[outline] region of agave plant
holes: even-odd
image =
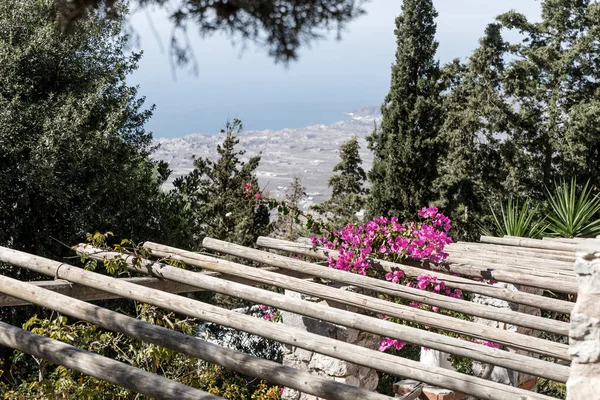
[[[538,207],[532,207],[529,200],[523,202],[522,206],[519,206],[519,201],[511,198],[507,202],[506,207],[501,204],[500,215],[497,215],[492,208],[493,226],[493,230],[482,228],[482,233],[487,236],[515,236],[531,238],[539,238],[543,236],[546,226],[545,218],[541,217],[538,212]]]
[[[568,238],[577,237],[594,237],[600,235],[600,219],[598,219],[598,213],[600,210],[600,193],[593,194],[588,180],[578,195],[576,179],[574,177],[568,185],[566,181],[562,181],[560,185],[555,185],[555,190],[552,192],[546,188],[547,199],[549,207],[547,211],[548,225],[548,234],[552,236],[556,236]]]

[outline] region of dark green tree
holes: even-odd
[[[221,131],[225,139],[217,147],[218,159],[214,160],[207,158],[199,158],[194,161],[194,170],[187,175],[174,181],[175,188],[170,195],[184,207],[192,226],[191,230],[196,247],[199,247],[202,239],[207,236],[249,246],[253,245],[259,235],[267,235],[271,229],[268,206],[261,200],[257,179],[254,173],[260,162],[260,156],[251,157],[246,163],[239,158],[246,152],[237,148],[239,144],[239,135],[243,128],[239,119],[226,124],[226,129]]]
[[[512,99],[517,121],[508,131],[509,138],[505,143],[503,153],[508,175],[506,186],[508,191],[523,195],[543,197],[544,187],[550,187],[554,181],[578,176],[580,183],[591,179],[592,185],[598,185],[600,181],[600,67],[598,59],[600,46],[600,3],[587,0],[546,0],[541,3],[542,13],[542,22],[529,22],[524,15],[512,11],[497,17],[503,27],[519,31],[524,37],[520,42],[510,45],[507,58],[511,60],[504,73],[502,88],[508,98]]]
[[[269,55],[280,61],[286,62],[296,59],[300,47],[322,37],[324,31],[337,28],[338,38],[342,29],[346,24],[364,13],[362,6],[365,0],[255,0],[251,1],[221,0],[184,0],[173,4],[160,0],[133,0],[139,7],[151,7],[156,6],[165,8],[176,29],[185,35],[189,29],[196,28],[204,36],[221,31],[233,38],[254,41],[267,47]],[[60,12],[60,22],[67,32],[72,30],[73,23],[86,18],[96,10],[101,10],[107,17],[115,17],[115,9],[121,0],[54,0],[57,8]],[[174,35],[172,39],[172,55],[180,62],[189,61],[190,51],[189,45]]]
[[[453,236],[460,239],[476,240],[480,232],[480,226],[486,224],[485,220],[489,213],[489,206],[502,196],[504,179],[503,168],[498,148],[511,120],[512,111],[501,90],[501,80],[504,69],[504,56],[507,46],[502,38],[500,24],[491,24],[486,29],[485,36],[480,40],[480,44],[465,65],[456,59],[443,68],[443,78],[446,83],[446,93],[443,99],[444,111],[444,121],[441,127],[439,137],[443,153],[439,160],[438,176],[432,184],[437,193],[436,205],[453,220]]]
[[[144,98],[137,95],[137,88],[126,84],[126,78],[137,66],[140,54],[125,55],[127,38],[121,34],[121,19],[104,20],[93,17],[75,24],[76,34],[63,38],[55,23],[57,14],[51,0],[20,1],[7,0],[0,2],[0,166],[0,244],[40,255],[55,257],[71,252],[59,242],[71,245],[84,240],[86,232],[111,231],[117,236],[141,240],[155,238],[159,233],[159,211],[162,206],[160,186],[169,174],[166,166],[154,163],[149,156],[153,150],[151,134],[145,131],[144,124],[152,114],[152,109],[143,109]]]
[[[364,206],[365,201],[364,197],[367,193],[364,184],[366,180],[366,174],[362,166],[362,160],[359,153],[360,145],[356,136],[341,144],[339,152],[340,156],[340,162],[334,166],[333,171],[334,175],[330,177],[328,184],[332,191],[331,199],[312,207],[316,211],[326,216],[335,227],[340,227],[352,222],[357,222],[356,213],[360,211]]]
[[[369,147],[374,153],[374,164],[368,175],[371,183],[371,193],[366,207],[370,216],[389,216],[396,215],[402,218],[414,214],[415,210],[427,205],[433,198],[432,182],[437,176],[437,162],[439,151],[437,138],[442,113],[440,94],[442,88],[439,81],[440,71],[435,56],[438,45],[435,39],[436,28],[435,19],[437,15],[431,0],[404,0],[402,7],[402,13],[396,20],[396,31],[397,42],[396,61],[392,67],[391,88],[381,108],[383,116],[382,124],[368,137]]]

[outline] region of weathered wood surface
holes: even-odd
[[[593,240],[593,238],[555,238],[545,237],[541,240],[552,241],[567,243],[575,243],[580,244],[584,242],[589,240]]]
[[[572,252],[551,250],[543,249],[529,248],[483,243],[459,242],[448,245],[448,250],[460,249],[463,251],[479,252],[488,254],[501,255],[523,256],[537,258],[570,262],[574,262],[575,258]]]
[[[492,259],[481,259],[481,257],[472,257],[467,254],[458,254],[454,253],[449,256],[446,262],[450,263],[469,264],[475,266],[486,268],[494,270],[498,269],[516,274],[518,276],[521,274],[541,276],[554,278],[563,276],[576,282],[576,276],[570,263],[561,265],[552,265],[548,264],[542,265],[543,261],[540,260],[537,265],[530,263],[515,261],[511,261],[507,259],[498,258]]]
[[[133,338],[160,346],[222,366],[240,373],[266,380],[274,384],[281,385],[330,400],[352,400],[356,399],[377,400],[390,399],[387,396],[337,382],[288,367],[272,361],[262,359],[226,348],[189,335],[158,326],[79,300],[57,293],[50,293],[46,288],[6,277],[0,276],[0,291],[13,296],[29,303],[33,303],[91,323],[108,330],[119,332]],[[152,278],[135,278],[139,279],[154,279]]]
[[[490,400],[503,400],[510,398],[525,400],[551,400],[551,397],[496,383],[437,367],[425,366],[420,363],[317,335],[297,329],[292,329],[281,324],[272,323],[172,294],[158,291],[125,282],[116,281],[112,278],[61,263],[6,248],[0,246],[0,261],[33,270],[40,273],[65,279],[76,283],[99,288],[135,300],[158,306],[165,309],[244,331],[284,343],[313,351],[359,365],[369,367],[395,375],[402,376]]]
[[[545,375],[552,374],[554,379],[562,380],[568,378],[568,368],[521,355],[507,359],[506,352],[445,336],[338,309],[293,298],[268,291],[224,281],[220,279],[204,276],[157,262],[149,262],[141,267],[132,266],[131,257],[126,259],[134,271],[147,271],[154,274],[159,273],[166,278],[178,281],[185,281],[192,285],[197,285],[205,289],[264,304],[288,311],[344,326],[402,340],[416,344],[475,359],[483,359],[488,363],[502,363],[511,364],[511,368],[517,370],[530,371],[533,365]],[[311,294],[337,302],[342,302],[349,297],[357,298],[353,305],[361,304],[365,301],[376,301],[388,309],[404,308],[403,316],[412,318],[412,314],[423,314],[423,324],[439,323],[438,319],[449,321],[463,325],[462,329],[470,335],[477,336],[474,332],[485,326],[452,319],[441,315],[394,304],[384,301],[300,280],[291,283],[291,278],[233,263],[190,252],[186,252],[190,257],[185,258],[176,256],[171,258],[186,261],[191,265],[210,267],[241,276],[259,277],[267,275],[276,275],[270,279],[266,279],[264,283],[280,285],[284,282],[290,282],[289,288],[301,292],[301,288],[312,287]],[[498,329],[492,329],[497,335],[513,337],[511,345],[516,341],[522,341],[528,336],[514,334]],[[101,253],[93,256],[94,248],[86,248],[92,258],[115,257],[118,253]],[[153,250],[158,257],[163,257],[167,254]],[[149,246],[146,242],[146,248],[155,248],[159,245]],[[80,247],[77,251],[86,251]],[[547,345],[553,342],[543,341]],[[208,260],[203,262],[197,259]]]
[[[483,253],[472,251],[467,251],[452,249],[448,249],[449,255],[448,260],[454,262],[466,262],[471,260],[481,262],[491,263],[500,266],[507,265],[518,268],[523,271],[540,269],[552,271],[556,270],[574,276],[572,261],[555,261],[537,257],[527,258],[523,256],[516,256],[504,254],[500,255],[497,254]]]
[[[334,281],[396,296],[402,297],[405,289],[411,289],[393,283],[327,268],[320,267],[309,263],[277,255],[207,238],[204,243],[205,248],[217,248],[222,252],[244,257],[261,262],[267,262],[280,267],[301,270]],[[360,295],[357,307],[362,303],[369,302],[372,307],[378,306],[379,312],[409,321],[437,327],[442,329],[475,336],[507,344],[506,331],[468,322],[410,307],[394,304],[366,296]],[[563,355],[559,356],[556,351],[550,350],[558,358],[565,359],[567,348],[564,344],[556,347],[557,343],[547,341],[537,342],[541,339],[513,333],[512,346],[524,348],[523,339],[527,342],[533,340],[538,344],[531,346],[539,349],[533,351],[539,353],[541,348],[547,348],[548,344]],[[432,294],[423,291],[415,290],[420,301],[427,302]],[[536,317],[548,329],[556,329],[551,327],[557,321],[551,321]],[[451,300],[473,307],[473,303],[441,296],[447,303]],[[303,287],[298,283],[291,285],[297,291],[306,292],[311,289]],[[497,319],[492,315],[500,310],[490,307],[491,314],[489,319]],[[569,325],[561,322],[559,329],[563,332]],[[320,296],[332,296],[335,301],[337,294],[320,293]],[[345,297],[341,302],[349,301]]]
[[[429,269],[451,273],[456,273],[467,276],[486,279],[491,279],[504,282],[516,284],[522,284],[527,283],[527,286],[556,291],[571,294],[576,294],[578,289],[576,277],[571,274],[567,274],[560,271],[540,270],[520,270],[516,268],[502,267],[474,261],[460,262],[445,262],[435,263],[424,260],[419,262],[425,269]]]
[[[234,244],[206,237],[202,244],[205,248],[280,267],[309,273],[322,278],[360,287],[379,293],[384,293],[390,295],[488,319],[509,323],[564,335],[568,335],[568,324],[509,310],[495,308],[445,296],[368,277],[317,266],[313,264]],[[235,269],[237,276],[248,277],[248,273],[257,275],[253,269],[247,270],[245,266],[230,265],[226,268],[223,263],[215,263],[208,257],[197,256],[193,253],[162,245],[147,242],[143,245],[160,257],[170,255],[176,255],[188,257],[187,262],[191,259],[205,261],[203,266],[214,271]],[[284,280],[281,284],[288,285],[290,289],[301,291],[297,288],[303,286],[301,282]],[[257,278],[274,281],[277,277],[276,273],[267,276],[263,274]],[[369,297],[363,296],[362,302],[367,301]],[[407,309],[415,311],[412,307]],[[448,325],[447,329],[452,330]]]
[[[510,270],[501,268],[476,265],[461,263],[451,263],[438,265],[426,263],[426,265],[439,271],[446,271],[472,277],[511,283],[517,285],[522,285],[569,294],[577,294],[577,282],[576,277],[562,273],[548,274],[543,271],[527,273],[522,273],[518,270]],[[543,308],[540,304],[540,308]]]
[[[492,262],[509,263],[534,269],[543,268],[573,271],[574,258],[561,256],[562,259],[553,259],[546,255],[533,253],[526,250],[521,254],[503,253],[499,253],[476,247],[456,246],[449,245],[444,248],[449,254],[449,258],[457,257],[477,259]]]
[[[59,294],[63,294],[78,299],[88,301],[115,299],[121,297],[94,288],[73,284],[64,280],[50,280],[46,281],[39,281],[29,282],[30,284],[53,292]],[[147,287],[172,293],[182,293],[202,291],[202,289],[177,282],[154,278],[144,277],[137,277],[135,278],[118,278],[128,282]],[[32,304],[21,298],[14,297],[4,294],[0,294],[0,307],[11,307]]]
[[[34,281],[30,283],[49,290],[82,300],[89,301],[115,299],[121,297],[94,288],[78,285],[64,280],[56,279],[55,280],[39,281]],[[183,283],[156,278],[146,277],[136,277],[132,278],[118,278],[125,281],[147,287],[172,293],[185,293],[203,291],[203,289],[187,285]],[[8,307],[28,305],[29,303],[21,299],[1,294],[0,292],[0,307]],[[245,280],[244,278],[212,272],[205,272],[209,275],[214,276],[220,276],[224,279],[255,286],[256,282]],[[303,279],[313,279],[304,274],[292,271],[280,270],[277,268],[269,267],[264,270],[271,271],[276,271],[282,274]]]
[[[451,275],[428,270],[424,271],[423,268],[405,264],[400,264],[374,259],[367,259],[373,266],[379,266],[387,270],[395,270],[400,269],[404,271],[407,276],[415,277],[425,273],[429,275],[434,276],[445,282],[448,287],[458,288],[466,292],[475,293],[516,303],[553,311],[564,313],[570,313],[575,304],[569,302],[511,290],[491,286],[486,283],[473,281],[468,279]],[[265,237],[259,237],[256,244],[261,247],[309,256],[314,258],[325,259],[329,257],[337,258],[340,252],[319,248],[314,248],[310,245]],[[420,266],[420,262],[413,263]]]
[[[484,243],[521,247],[563,251],[574,252],[577,246],[577,243],[567,243],[555,241],[550,241],[546,240],[514,237],[505,237],[501,238],[499,237],[481,236],[480,241]]]
[[[114,384],[156,399],[170,400],[174,399],[205,400],[217,400],[222,398],[182,384],[174,381],[91,352],[86,351],[59,341],[52,339],[0,322],[0,345],[15,349],[34,356]]]

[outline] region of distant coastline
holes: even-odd
[[[262,160],[257,172],[260,185],[272,196],[278,198],[284,197],[289,183],[295,175],[302,179],[308,196],[303,205],[307,207],[314,203],[319,203],[329,198],[330,194],[327,182],[332,173],[333,166],[338,162],[337,152],[340,144],[356,135],[359,139],[364,168],[368,170],[372,163],[372,155],[366,145],[366,137],[372,132],[374,123],[380,121],[381,115],[379,106],[370,106],[346,113],[346,119],[330,124],[318,124],[300,128],[288,128],[277,130],[244,131],[240,138],[240,144],[247,152],[247,158],[262,153]],[[216,144],[222,139],[219,135],[194,133],[183,137],[170,139],[164,138],[156,139],[155,143],[161,145],[152,157],[168,162],[173,173],[166,187],[177,177],[188,173],[193,170],[193,157],[216,157]]]

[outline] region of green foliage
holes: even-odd
[[[51,0],[20,1],[8,0],[0,2],[0,166],[0,244],[40,255],[55,257],[65,254],[69,249],[61,243],[76,243],[84,239],[86,232],[98,230],[115,232],[116,237],[151,238],[160,234],[161,187],[168,173],[165,165],[155,163],[148,157],[153,150],[151,134],[144,130],[144,124],[152,114],[152,109],[143,109],[144,99],[139,97],[136,88],[127,85],[126,78],[137,66],[140,54],[124,55],[128,39],[120,33],[123,19],[103,20],[94,15],[75,26],[76,34],[64,38],[55,25],[56,11]],[[119,7],[119,16],[125,11]]]
[[[437,175],[437,162],[439,151],[437,137],[441,121],[440,93],[442,88],[439,83],[440,71],[435,56],[438,45],[435,40],[436,26],[434,20],[437,16],[431,0],[404,0],[402,7],[402,13],[396,20],[396,31],[397,42],[396,61],[392,67],[391,88],[381,108],[383,119],[380,128],[376,128],[368,138],[369,147],[374,153],[373,166],[368,175],[371,185],[371,193],[368,199],[367,208],[369,217],[396,216],[404,220],[417,209],[429,204],[433,197],[431,184]]]
[[[566,399],[567,391],[566,384],[554,381],[544,378],[538,378],[538,388],[537,392],[544,395],[559,399]]]
[[[542,20],[538,22],[531,22],[523,15],[513,11],[500,15],[498,20],[502,27],[518,31],[523,40],[509,46],[504,58],[511,60],[502,75],[502,89],[512,108],[510,115],[511,121],[506,132],[508,137],[502,146],[502,155],[506,174],[505,187],[508,193],[540,199],[553,181],[577,176],[595,186],[600,183],[600,165],[597,161],[600,148],[600,70],[597,63],[597,55],[600,50],[600,3],[587,0],[546,0],[541,2]]]
[[[486,29],[484,36],[466,64],[456,60],[443,67],[442,76],[447,91],[443,97],[444,113],[444,121],[440,130],[439,138],[442,154],[439,159],[438,168],[438,176],[432,183],[437,196],[434,204],[453,220],[452,236],[459,240],[475,240],[479,237],[478,226],[489,223],[487,204],[497,204],[497,198],[504,193],[501,157],[498,150],[499,143],[498,134],[506,131],[508,122],[507,111],[509,107],[503,98],[500,79],[504,69],[503,55],[506,49],[506,44],[502,39],[499,24],[491,24]]]
[[[157,345],[146,343],[114,332],[108,331],[88,323],[75,321],[59,314],[53,314],[47,318],[35,315],[23,325],[25,329],[128,364],[190,386],[234,399],[262,399],[267,400],[279,398],[279,387],[270,385],[263,381],[242,375]],[[53,365],[15,350],[6,361],[0,359],[0,397],[7,399],[35,398],[52,400],[59,398],[98,400],[109,398],[128,399],[145,399],[145,397],[98,379],[78,373],[61,366]],[[196,335],[199,321],[163,311],[158,307],[142,303],[119,300],[120,311],[146,322],[192,336]],[[142,257],[148,257],[148,253],[127,239],[111,246],[106,244],[113,235],[96,233],[87,236],[92,245],[108,250],[140,256],[135,258],[140,263]],[[115,260],[104,260],[103,267],[110,274],[127,273],[122,257]],[[282,355],[277,350],[274,356],[272,347],[254,349],[257,354],[274,359]],[[85,258],[86,266],[94,261]],[[125,303],[133,303],[133,308]]]
[[[337,228],[344,226],[350,223],[358,222],[357,218],[355,214],[363,208],[365,203],[364,196],[368,193],[364,186],[366,179],[366,175],[361,165],[362,161],[359,153],[360,145],[356,136],[340,145],[340,162],[333,167],[333,173],[339,172],[330,178],[328,184],[332,191],[331,199],[312,207],[316,211],[325,215],[332,225]]]
[[[225,136],[223,142],[217,146],[218,159],[214,161],[207,158],[199,158],[194,161],[194,170],[187,175],[179,178],[174,183],[175,189],[170,193],[172,204],[177,204],[185,218],[184,222],[189,221],[188,229],[196,247],[200,245],[201,240],[207,236],[248,246],[253,245],[259,235],[267,235],[272,229],[269,218],[269,207],[262,201],[257,179],[254,173],[260,162],[260,156],[251,157],[246,163],[240,159],[246,152],[238,149],[239,135],[243,129],[241,121],[235,120],[227,125],[220,133]]]
[[[494,226],[493,230],[483,229],[483,234],[489,236],[497,236],[501,237],[505,235],[532,238],[541,238],[544,234],[546,227],[545,219],[541,217],[538,211],[538,207],[532,207],[530,201],[525,201],[519,208],[519,201],[514,199],[509,199],[506,204],[506,208],[502,203],[500,210],[500,215],[497,215],[495,211],[491,208]]]
[[[575,178],[572,178],[570,184],[563,180],[559,185],[555,185],[554,192],[546,189],[548,205],[549,206],[546,214],[549,222],[547,228],[549,235],[569,238],[576,237],[595,237],[600,235],[600,219],[598,219],[598,213],[600,210],[600,195],[597,193],[593,194],[592,189],[589,185],[589,180],[579,191]]]
[[[106,331],[88,323],[70,321],[66,316],[57,315],[48,319],[33,316],[24,325],[25,329],[134,366],[197,388],[232,399],[279,399],[279,388],[262,381],[249,378],[225,369],[156,345],[144,343],[110,331]],[[67,398],[93,400],[100,400],[108,398],[129,399],[141,399],[145,398],[127,390],[95,378],[78,373],[61,366],[56,366],[17,351],[14,351],[10,374],[1,374],[0,395],[7,399],[18,399],[25,398],[48,399]],[[195,331],[196,320],[191,319],[181,319],[171,313],[165,313],[156,307],[145,304],[137,304],[136,311],[137,318],[153,324],[193,335]]]
[[[207,1],[187,0],[167,5],[164,0],[136,0],[140,7],[160,6],[168,11],[170,19],[174,23],[174,27],[184,35],[196,28],[203,36],[222,31],[232,37],[257,42],[267,47],[269,55],[279,61],[286,62],[297,59],[299,47],[323,36],[321,32],[337,27],[338,36],[345,25],[364,13],[361,0],[291,0],[225,1]],[[86,17],[95,10],[100,10],[110,17],[115,17],[115,4],[119,4],[119,0],[54,0],[60,12],[60,18],[63,27],[70,31],[74,23]],[[175,33],[171,38],[172,46],[171,52],[176,61],[185,63],[189,61],[191,51],[187,39],[182,42]]]
[[[542,20],[533,24],[523,15],[513,11],[500,15],[495,23],[489,25],[478,47],[466,63],[455,60],[442,69],[444,115],[438,139],[443,153],[438,162],[438,176],[433,183],[436,193],[435,204],[454,221],[453,236],[461,240],[477,239],[477,227],[495,224],[487,208],[501,208],[501,199],[511,198],[542,200],[548,186],[554,181],[578,176],[596,186],[600,183],[600,166],[597,162],[600,142],[600,72],[594,59],[599,50],[600,29],[596,22],[600,16],[600,4],[591,1],[545,0],[541,2]],[[502,38],[502,29],[518,30],[522,38],[513,44]]]
[[[335,175],[330,178],[328,183],[332,190],[332,197],[343,196],[349,194],[365,195],[366,191],[363,186],[366,179],[366,175],[361,165],[362,160],[359,154],[360,146],[358,139],[355,135],[354,137],[340,145],[340,162],[333,167],[333,173],[339,172],[339,174]]]

